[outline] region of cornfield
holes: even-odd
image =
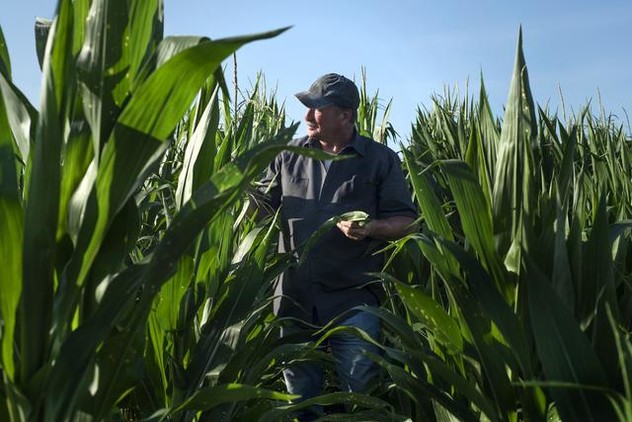
[[[314,343],[292,343],[278,338],[279,323],[271,313],[274,280],[294,259],[276,252],[277,224],[274,216],[258,223],[248,216],[248,192],[268,164],[296,134],[297,124],[286,124],[285,108],[267,90],[262,76],[240,101],[231,97],[221,64],[245,44],[275,37],[287,29],[214,41],[205,37],[164,37],[161,0],[60,0],[53,20],[36,21],[37,52],[42,72],[40,107],[35,108],[12,82],[10,56],[0,28],[0,421],[177,420],[181,421],[291,421],[293,411],[310,404],[349,405],[350,413],[327,415],[326,420],[443,421],[632,421],[632,245],[632,139],[615,117],[591,115],[589,108],[566,120],[534,105],[519,33],[514,71],[503,118],[493,117],[483,83],[478,99],[434,96],[431,110],[419,108],[410,139],[400,147],[412,194],[420,210],[421,230],[387,246],[387,266],[375,277],[383,282],[388,298],[380,308],[367,308],[383,321],[383,337],[378,342],[349,327],[322,328],[321,340],[342,329],[376,343],[384,353],[372,356],[384,370],[379,382],[366,394],[339,392],[331,384],[324,395],[299,403],[286,393],[280,372],[295,360],[314,359],[331,366],[331,358]],[[390,102],[384,110],[363,84],[357,129],[383,143],[397,142],[397,134],[388,121]]]

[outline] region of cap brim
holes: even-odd
[[[304,91],[296,94],[295,95],[300,102],[304,105],[309,108],[316,108],[314,109],[323,108],[333,104],[330,100],[314,95],[308,91]]]

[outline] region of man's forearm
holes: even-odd
[[[372,220],[368,222],[365,228],[367,229],[367,236],[376,239],[390,241],[399,239],[418,230],[418,226],[413,218],[404,216],[395,216],[390,218]]]

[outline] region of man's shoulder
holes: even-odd
[[[287,146],[292,147],[307,147],[309,141],[307,136],[301,136],[303,137],[298,137],[291,140],[287,143]],[[294,151],[288,150],[282,150],[277,157],[277,160],[285,161],[290,159],[298,155]]]
[[[308,136],[301,136],[303,137],[298,137],[291,140],[288,144],[288,145],[293,146],[306,146],[308,142]]]
[[[360,141],[365,149],[366,153],[377,156],[388,158],[398,158],[399,160],[397,153],[387,145],[376,141],[371,138],[361,135],[357,135]]]

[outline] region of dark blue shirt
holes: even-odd
[[[346,159],[331,161],[328,171],[325,162],[288,151],[279,154],[271,164],[262,182],[268,204],[280,211],[282,230],[279,241],[279,252],[299,252],[308,239],[331,217],[350,211],[365,211],[371,219],[382,219],[395,216],[418,217],[397,154],[389,148],[368,138],[356,135],[352,142],[341,150],[340,154],[350,155]],[[361,304],[378,305],[382,294],[381,286],[369,273],[382,271],[383,254],[377,252],[385,243],[369,238],[359,241],[349,239],[335,226],[322,235],[309,251],[304,262],[300,266],[292,267],[281,276],[276,290],[275,313],[279,316],[290,316],[316,323],[326,323],[341,312]],[[291,141],[291,145],[321,149],[320,143],[305,137]]]

